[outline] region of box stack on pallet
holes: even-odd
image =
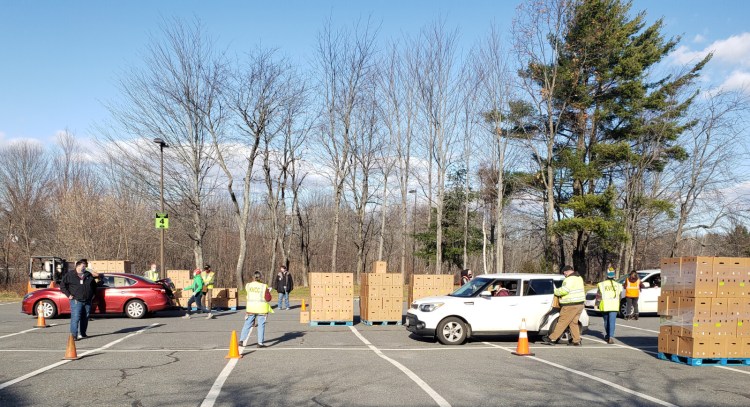
[[[167,278],[170,278],[175,288],[174,296],[178,304],[181,308],[186,308],[189,298],[193,295],[193,291],[185,291],[183,288],[192,284],[191,271],[189,270],[167,270]]]
[[[214,288],[211,290],[212,300],[212,308],[224,308],[232,310],[236,310],[238,305],[237,292],[238,294],[237,288]]]
[[[132,262],[127,260],[92,260],[88,262],[89,268],[96,272],[103,273],[127,273],[134,274],[134,271]]]
[[[309,324],[312,326],[325,325],[345,325],[349,326],[353,325],[353,273],[309,273],[310,290],[311,300],[311,308],[309,312]],[[301,321],[305,320],[304,313],[301,313]]]
[[[401,325],[403,312],[403,282],[401,274],[393,273],[386,273],[387,263],[380,261],[376,261],[373,265],[373,272],[362,274],[361,278],[360,293],[360,317],[362,322],[366,325],[388,325],[390,324]]]
[[[659,358],[692,365],[709,364],[750,364],[750,258],[705,257],[683,257],[661,259],[662,290],[658,306],[661,324],[658,340]]]
[[[410,284],[408,304],[410,304],[414,301],[421,298],[433,296],[440,296],[449,294],[454,291],[454,276],[449,274],[450,275],[411,275],[411,284]]]

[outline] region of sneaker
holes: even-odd
[[[207,317],[205,318],[208,319],[212,319],[215,317],[211,314],[213,313],[208,313]]]
[[[191,319],[191,316],[188,314],[187,314],[183,316],[182,319]]]
[[[546,335],[542,337],[542,343],[546,345],[553,346],[556,344],[549,338],[550,337]]]
[[[243,347],[247,347],[248,343],[249,337],[245,339],[246,340],[241,341]]]
[[[612,338],[608,338],[607,343],[609,344],[613,344],[615,343],[613,339]]]
[[[290,307],[285,307],[287,308],[283,308],[286,310],[290,310]]]
[[[609,336],[605,336],[604,339],[605,342],[609,342],[610,338]]]
[[[267,346],[261,343],[258,343],[257,346],[257,348],[264,348]]]
[[[85,338],[87,336],[79,334],[76,339],[79,340],[81,340]]]

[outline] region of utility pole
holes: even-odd
[[[164,148],[170,147],[160,138],[156,138],[152,141],[160,146],[160,210],[163,215],[165,211],[164,198]],[[164,247],[165,227],[160,227],[160,259],[159,278],[162,279],[166,278],[166,272],[164,268]]]

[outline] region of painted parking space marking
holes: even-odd
[[[19,304],[20,302],[21,301],[18,301],[14,302],[6,302],[0,303],[0,306],[16,304]]]
[[[590,374],[577,370],[534,356],[525,356],[525,358],[532,359],[556,368],[567,371],[574,374],[593,380],[621,391],[647,400],[660,405],[672,407],[677,407],[676,405],[660,399],[635,391],[617,384]],[[489,343],[484,343],[506,351],[512,352],[514,350],[505,347],[493,345]]]
[[[33,328],[14,333],[1,336],[0,335],[0,339],[6,338],[31,332],[37,330],[42,329],[44,328]],[[52,327],[58,325],[56,324],[51,324],[47,327]]]
[[[380,357],[393,365],[404,373],[421,388],[441,407],[452,407],[449,403],[425,382],[409,369],[397,361],[394,360],[383,354],[382,351],[373,345],[353,326],[349,326],[349,328],[366,346]]]
[[[660,332],[658,331],[652,330],[638,327],[630,326],[631,325],[616,324],[616,326],[626,328],[644,331],[658,334]]]
[[[729,367],[725,366],[717,365],[714,367],[720,368],[731,371],[741,373],[750,375],[750,371],[745,371]]]
[[[0,384],[0,390],[4,389],[12,385],[38,375],[54,368],[65,364],[71,362],[71,360],[64,360],[36,370],[20,377]],[[159,323],[154,323],[124,337],[111,342],[101,347],[87,351],[79,355],[79,357],[84,357],[91,354],[102,351],[123,341],[129,338],[137,335],[159,325]]]
[[[239,361],[239,359],[230,359],[220,373],[200,406],[203,407],[213,407],[217,399],[226,380]],[[245,347],[243,346],[239,346],[239,354],[243,356]]]

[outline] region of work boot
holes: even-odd
[[[568,343],[568,346],[582,346],[582,341],[578,341],[580,342],[572,342]]]
[[[638,320],[638,314],[635,314],[633,318],[634,320]]]
[[[612,338],[608,338],[607,341],[608,344],[614,344],[614,340]]]
[[[542,343],[546,345],[553,346],[556,344],[549,338],[550,337],[546,335],[542,337]]]

